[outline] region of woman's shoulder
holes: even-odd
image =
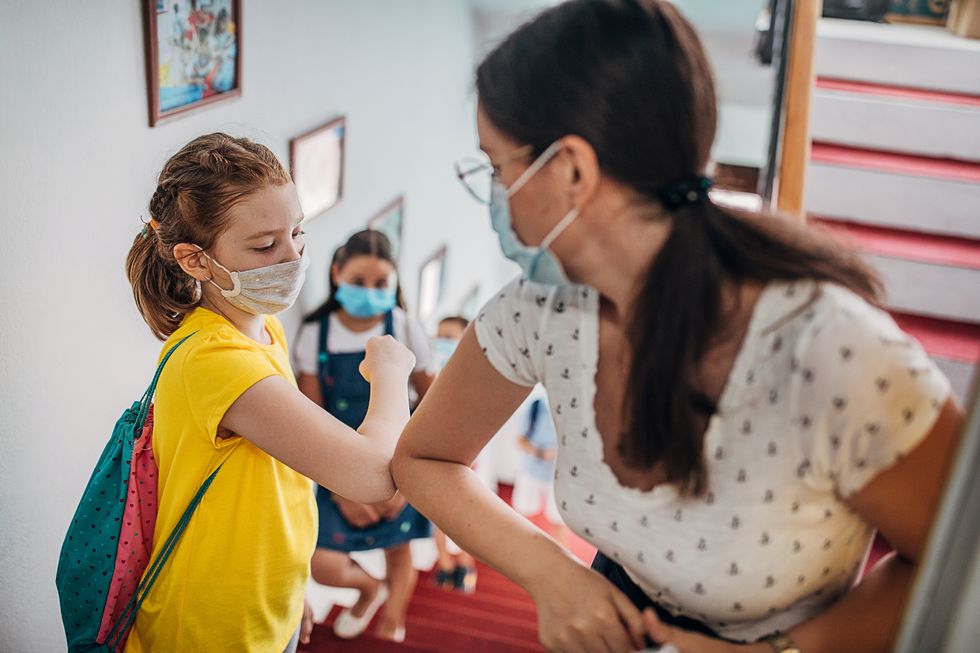
[[[521,312],[521,316],[526,315],[554,313],[563,314],[586,309],[589,305],[588,301],[595,291],[585,286],[571,285],[556,286],[532,282],[524,277],[519,277],[500,290],[488,303],[484,310],[491,309],[501,305]]]
[[[810,282],[814,291],[812,301],[804,307],[802,318],[804,325],[801,335],[802,344],[810,349],[821,351],[830,348],[839,349],[851,343],[856,346],[867,346],[872,343],[885,344],[910,341],[911,337],[904,333],[887,311],[861,296],[853,290],[841,285],[829,282]]]

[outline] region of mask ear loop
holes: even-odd
[[[515,194],[526,184],[528,180],[549,162],[557,153],[561,147],[560,141],[555,141],[529,166],[507,190],[507,197],[510,198]]]
[[[208,254],[203,248],[199,248],[200,253],[204,254],[210,261],[226,272],[229,276],[233,283],[233,288],[229,290],[222,289],[211,277],[207,281],[220,291],[223,297],[229,298],[237,296],[241,293],[241,283],[240,278],[237,272],[232,272]]]
[[[565,216],[552,230],[544,239],[539,246],[540,249],[548,249],[554,242],[580,214],[580,207],[575,206]]]

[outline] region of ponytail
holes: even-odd
[[[196,307],[200,298],[200,287],[197,281],[183,272],[171,254],[169,260],[160,250],[162,245],[154,232],[148,230],[136,236],[126,260],[126,270],[137,306],[154,335],[161,340],[166,340],[179,326],[184,316]]]
[[[632,357],[624,409],[626,428],[622,441],[623,455],[632,468],[645,469],[662,463],[668,482],[677,484],[683,491],[698,495],[707,488],[703,433],[717,406],[703,391],[697,366],[711,346],[728,335],[725,325],[730,315],[723,311],[722,294],[726,286],[734,289],[745,282],[767,283],[771,281],[815,280],[841,284],[875,305],[881,300],[881,281],[853,250],[841,246],[829,237],[779,216],[741,213],[725,209],[707,200],[676,208],[671,214],[671,233],[655,258],[632,310],[629,339]]]

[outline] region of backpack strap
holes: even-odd
[[[135,592],[107,635],[105,641],[110,651],[120,645],[123,637],[128,631],[149,589],[154,583],[160,571],[172,552],[173,548],[185,529],[188,521],[219,470],[220,466],[206,479],[177,524],[154,561],[148,569]],[[140,400],[135,427],[136,432],[142,429],[146,421],[160,376],[167,362],[179,347],[198,332],[194,331],[183,338],[167,351],[158,366],[151,383]]]
[[[140,408],[137,415],[136,424],[136,429],[142,429],[149,411],[158,381],[166,363],[178,348],[191,337],[197,333],[196,331],[184,337],[168,350],[159,364],[151,383],[142,397],[140,401]]]
[[[135,592],[107,635],[106,644],[111,652],[121,643],[124,634],[128,632],[134,622],[140,608],[187,527],[190,520],[224,463],[222,463],[207,477],[190,502],[179,520],[144,575]]]
[[[319,323],[318,334],[318,367],[321,380],[326,378],[328,374],[327,366],[329,355],[327,347],[329,332],[329,326],[331,314],[329,312],[322,317]]]

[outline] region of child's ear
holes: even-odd
[[[331,265],[330,273],[331,275],[331,280],[334,286],[337,287],[341,286],[340,279],[340,266],[335,263]]]
[[[213,278],[213,274],[208,264],[207,258],[199,246],[188,243],[181,243],[174,246],[173,254],[178,264],[183,271],[198,281],[205,282]]]

